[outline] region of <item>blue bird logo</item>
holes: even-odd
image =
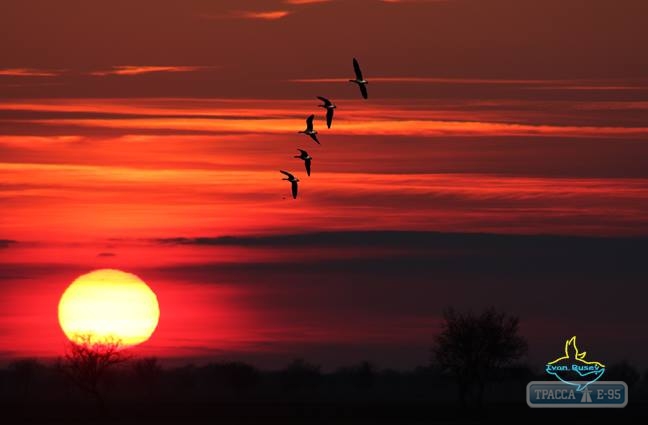
[[[546,364],[546,372],[553,375],[561,381],[570,385],[577,386],[577,391],[582,391],[590,384],[600,379],[605,371],[605,366],[599,362],[585,360],[587,352],[580,352],[576,343],[576,335],[565,341],[565,355]]]

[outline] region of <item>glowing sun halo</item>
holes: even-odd
[[[147,284],[135,275],[112,269],[101,269],[79,276],[63,293],[58,306],[58,316],[60,325],[67,338],[74,342],[80,340],[81,335],[91,335],[94,341],[112,339],[118,340],[125,346],[132,346],[148,340],[157,327],[160,313],[156,295]]]

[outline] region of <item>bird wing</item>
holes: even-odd
[[[292,181],[292,194],[294,199],[296,199],[298,190],[298,184],[296,181]]]
[[[313,129],[313,125],[314,115],[312,114],[306,119],[307,127],[307,131],[312,131]]]
[[[308,155],[307,151],[303,150],[298,148],[297,150],[303,155],[301,156],[308,156]]]
[[[307,159],[306,161],[305,159],[305,165],[308,177],[311,173],[311,159]]]
[[[282,170],[280,170],[281,173],[285,175],[290,179],[294,179],[294,176],[290,173],[286,171]]]
[[[363,79],[362,71],[361,70],[358,62],[356,58],[353,58],[353,62],[354,70],[356,75],[356,79],[360,81],[364,80]]]
[[[324,102],[325,106],[327,106],[331,105],[331,101],[325,97],[317,96],[317,98],[323,102]]]
[[[316,143],[320,144],[319,140],[318,139],[316,134],[310,134],[310,136]]]
[[[368,98],[368,94],[366,86],[363,84],[359,84],[360,90],[364,99],[366,99]]]
[[[333,109],[327,109],[326,117],[327,123],[327,127],[329,128],[331,127],[334,111]]]

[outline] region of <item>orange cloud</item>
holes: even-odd
[[[597,90],[648,89],[648,87],[639,82],[635,84],[622,84],[618,81],[611,80],[565,79],[499,79],[477,78],[458,78],[436,77],[401,76],[392,76],[388,77],[368,77],[372,82],[395,83],[418,83],[441,84],[468,85],[519,85],[538,86],[533,89],[559,89],[582,90]],[[293,79],[288,81],[302,83],[326,83],[347,82],[349,78],[340,78],[326,77],[324,78],[313,78]]]
[[[67,127],[69,131],[78,131],[83,128],[99,131],[106,129],[137,133],[156,131],[162,134],[180,133],[227,134],[290,134],[303,126],[303,117],[295,113],[313,104],[309,101],[251,101],[186,99],[182,100],[160,99],[153,101],[145,99],[127,99],[66,100],[59,99],[55,101],[31,100],[1,104],[0,110],[15,114],[19,111],[42,111],[38,117],[27,116],[21,121],[44,129],[56,126],[61,129]],[[608,119],[595,123],[587,119],[577,119],[574,110],[583,109],[582,103],[566,105],[559,102],[550,106],[564,112],[558,114],[538,111],[532,103],[464,104],[443,103],[422,107],[408,103],[376,104],[369,109],[360,103],[349,101],[345,106],[345,113],[336,118],[336,135],[404,136],[554,136],[603,138],[610,137],[645,138],[648,134],[648,127],[631,119]],[[78,117],[74,113],[92,113],[96,116]],[[125,119],[124,114],[134,115]],[[51,119],[46,112],[52,112]]]
[[[598,137],[623,136],[628,137],[648,137],[648,127],[577,126],[565,125],[529,124],[463,121],[446,121],[415,119],[406,119],[390,120],[377,120],[337,121],[336,132],[340,135],[401,136],[414,136],[423,137],[447,135],[480,136],[537,136]],[[231,132],[248,134],[253,133],[264,133],[285,134],[303,126],[300,119],[269,119],[260,121],[255,119],[226,119],[216,118],[212,119],[202,118],[189,119],[183,118],[136,118],[134,119],[38,119],[31,122],[38,124],[57,126],[71,125],[81,127],[106,128],[128,130],[149,130],[212,133],[216,134]]]
[[[291,14],[293,12],[286,10],[272,10],[270,11],[232,11],[228,13],[217,15],[203,15],[204,18],[209,19],[245,19],[268,20],[268,21],[277,20],[281,19]]]
[[[198,66],[139,66],[125,65],[123,66],[115,66],[110,70],[99,71],[91,72],[90,75],[98,76],[117,75],[128,76],[159,72],[190,72],[199,70],[205,68]]]
[[[473,78],[455,78],[433,77],[399,76],[393,76],[389,77],[372,77],[370,81],[377,82],[384,82],[388,83],[392,82],[401,83],[421,83],[444,84],[483,84],[506,85],[533,85],[556,84],[566,84],[571,83],[575,80],[548,80],[526,79],[495,79]],[[310,83],[321,83],[344,82],[348,82],[348,78],[306,78],[302,79],[292,79],[291,82]]]
[[[603,178],[560,177],[569,161],[561,155],[579,156],[578,145],[601,153],[597,158],[633,145],[633,151],[619,154],[618,162],[635,168],[641,160],[627,159],[643,152],[635,141],[646,139],[648,127],[605,127],[605,123],[621,125],[624,121],[606,120],[593,127],[590,111],[581,119],[573,112],[581,103],[565,105],[559,102],[541,105],[553,113],[539,113],[526,102],[496,103],[497,110],[484,109],[484,104],[446,102],[418,105],[409,101],[371,104],[349,101],[335,122],[335,132],[321,134],[326,150],[315,151],[317,178],[304,179],[298,203],[291,203],[289,190],[278,171],[282,167],[303,176],[303,166],[292,157],[295,148],[305,142],[296,132],[304,124],[301,114],[313,101],[178,99],[30,99],[0,104],[0,112],[10,117],[22,110],[38,111],[37,118],[17,119],[34,132],[30,135],[0,135],[0,181],[12,182],[0,188],[0,196],[9,211],[0,224],[0,234],[9,239],[57,239],[113,236],[126,233],[133,236],[214,234],[311,229],[403,228],[452,231],[543,232],[591,234],[632,234],[648,230],[646,178],[606,178],[611,161],[585,158],[575,174],[595,175],[600,166]],[[386,136],[452,135],[487,136],[478,140],[446,137],[429,140],[399,138],[398,143]],[[497,139],[497,136],[544,136],[541,144]],[[561,144],[561,136],[589,138]],[[355,134],[386,137],[338,138]],[[48,210],[47,220],[42,219],[42,210]],[[59,111],[47,119],[47,111]],[[515,175],[529,172],[531,177]]]
[[[585,91],[615,91],[638,90],[648,90],[648,87],[639,85],[555,85],[557,86],[529,87],[527,89],[540,90],[562,90]]]
[[[238,12],[235,14],[242,18],[254,19],[269,20],[276,20],[281,19],[287,16],[292,13],[290,11],[282,10],[278,10],[274,11],[265,11],[261,12],[257,11],[244,11]]]
[[[101,237],[125,234],[135,237],[175,235],[253,233],[285,230],[318,229],[328,230],[388,228],[392,229],[462,231],[491,231],[507,233],[634,234],[646,231],[647,179],[566,178],[525,177],[500,175],[435,173],[407,174],[319,172],[320,179],[304,181],[299,204],[286,199],[287,189],[272,158],[267,168],[259,170],[225,170],[204,166],[199,168],[167,167],[147,169],[116,165],[90,166],[66,164],[0,163],[0,179],[13,182],[0,191],[7,203],[9,213],[0,224],[0,232],[8,238],[24,240],[38,238],[59,239]],[[48,210],[47,219],[43,220],[43,210]],[[151,154],[143,151],[137,155]]]
[[[45,70],[29,68],[6,68],[4,69],[0,69],[0,76],[9,76],[32,77],[51,77],[60,75],[60,71],[56,70]]]
[[[330,2],[332,0],[284,0],[285,3],[295,5],[302,5],[320,3]]]
[[[450,1],[451,0],[379,0],[383,3],[388,3],[392,4],[401,3],[442,3]]]
[[[575,105],[575,108],[585,110],[648,110],[648,101],[600,101],[594,102],[583,103]]]
[[[434,136],[443,135],[468,136],[555,136],[605,138],[621,136],[631,138],[639,138],[648,136],[648,127],[630,117],[625,119],[621,116],[603,120],[596,123],[574,111],[585,109],[629,109],[646,108],[643,104],[620,102],[609,107],[604,103],[570,103],[558,102],[536,105],[532,102],[501,101],[456,103],[450,102],[435,103],[425,106],[404,102],[376,103],[369,108],[359,102],[347,101],[344,112],[336,118],[336,135],[406,136]],[[39,111],[38,116],[25,115],[20,121],[36,126],[41,125],[41,130],[55,126],[61,129],[67,127],[73,132],[84,128],[100,131],[107,128],[135,133],[157,131],[164,135],[176,132],[213,134],[286,134],[302,128],[304,118],[297,112],[311,106],[314,102],[290,100],[272,101],[259,99],[254,101],[187,99],[94,99],[90,100],[68,99],[50,100],[24,100],[0,104],[0,110],[12,115]],[[94,116],[74,116],[91,112]]]

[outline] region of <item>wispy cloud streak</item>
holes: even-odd
[[[314,165],[316,178],[304,179],[299,200],[293,203],[277,170],[283,167],[299,173],[303,166],[292,159],[294,149],[305,141],[295,132],[302,127],[304,117],[298,111],[314,107],[315,101],[165,99],[60,100],[11,102],[0,105],[0,117],[6,114],[4,129],[20,125],[29,133],[1,135],[0,198],[10,215],[4,215],[0,230],[4,238],[23,239],[25,234],[58,237],[72,234],[105,235],[122,230],[139,235],[190,234],[210,228],[214,234],[279,231],[286,228],[331,229],[395,228],[458,231],[488,231],[534,233],[621,234],[647,234],[648,208],[644,141],[648,136],[648,128],[641,125],[641,109],[631,114],[617,104],[593,103],[598,108],[618,108],[616,113],[607,109],[578,109],[591,103],[544,103],[513,101],[429,102],[375,102],[369,107],[357,101],[338,102],[340,110],[333,130],[320,129],[326,149],[316,154]],[[23,112],[58,113],[47,118],[20,117]],[[45,207],[49,211],[46,222],[40,218]],[[64,114],[89,113],[91,118]],[[583,152],[598,151],[596,157]]]
[[[0,70],[0,76],[23,77],[53,77],[61,75],[61,70],[52,70],[29,68],[5,68]]]
[[[24,238],[24,232],[40,235],[104,235],[119,231],[135,235],[182,233],[190,235],[209,227],[214,234],[309,229],[385,229],[584,234],[648,234],[648,179],[609,179],[541,178],[456,174],[393,174],[320,172],[318,180],[304,182],[303,195],[297,204],[287,199],[286,189],[276,169],[253,171],[225,171],[205,169],[141,169],[129,167],[32,164],[6,164],[0,164],[0,178],[13,184],[0,189],[0,197],[10,212],[0,226],[0,233],[15,239]],[[48,209],[47,221],[42,219],[42,208]],[[93,216],[92,220],[79,220],[80,216]]]
[[[433,84],[456,85],[478,85],[532,86],[523,88],[546,90],[580,90],[584,91],[591,90],[648,90],[648,83],[645,81],[611,80],[569,79],[507,79],[485,78],[459,78],[416,76],[378,76],[369,78],[372,82],[392,83]],[[347,83],[349,78],[333,77],[324,77],[322,78],[301,78],[288,80],[292,82],[305,83]]]
[[[284,0],[284,3],[294,5],[304,5],[322,3],[327,3],[333,1],[331,0]]]
[[[288,10],[263,10],[259,11],[251,10],[235,10],[221,14],[209,14],[203,15],[203,18],[208,19],[220,20],[221,19],[245,19],[258,20],[273,21],[282,19],[292,14],[292,11]]]
[[[463,121],[445,121],[413,119],[409,120],[364,120],[348,121],[338,120],[336,127],[337,135],[408,136],[427,137],[448,135],[465,136],[549,136],[588,137],[592,138],[616,136],[644,138],[648,136],[648,127],[634,127],[588,126],[531,124]],[[193,132],[206,134],[241,133],[260,133],[285,134],[293,131],[298,125],[295,119],[239,120],[217,119],[141,119],[81,119],[31,120],[37,125],[82,127],[116,129],[127,131],[144,130]]]
[[[619,110],[623,103],[549,102],[536,105],[532,102],[473,102],[421,105],[402,102],[377,103],[371,107],[355,101],[347,101],[344,112],[337,115],[335,135],[407,136],[422,137],[449,136],[528,136],[590,138],[608,138],[612,137],[643,138],[648,137],[648,127],[641,125],[641,120],[618,114],[616,119],[602,112],[595,117],[589,117],[577,111],[586,110],[590,104],[599,110],[608,104]],[[62,128],[72,132],[85,131],[115,131],[127,134],[141,132],[165,134],[271,134],[276,135],[292,133],[302,126],[303,117],[294,111],[313,105],[303,101],[228,101],[144,99],[106,99],[102,100],[73,100],[8,102],[0,105],[0,112],[14,114],[12,124],[23,123],[47,129]],[[41,114],[16,118],[17,111],[37,112]],[[632,101],[629,105],[642,105]]]
[[[122,66],[115,66],[111,69],[107,70],[94,71],[90,73],[90,75],[97,76],[120,75],[118,76],[133,76],[151,73],[166,72],[176,73],[174,72],[191,72],[204,69],[204,67],[198,66],[154,66],[132,65],[124,65]]]

